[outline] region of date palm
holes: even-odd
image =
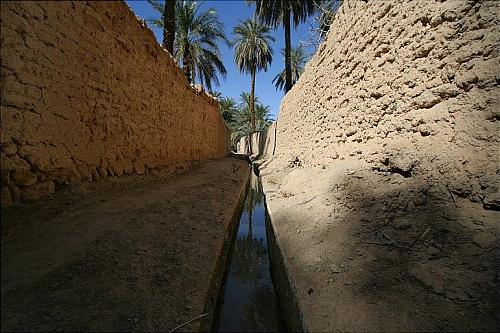
[[[210,91],[212,91],[212,83],[218,86],[219,82],[218,74],[224,77],[227,75],[227,71],[221,60],[221,55],[219,45],[220,42],[230,44],[224,32],[224,26],[219,20],[216,10],[212,7],[202,12],[196,2],[184,1],[176,1],[175,8],[175,31],[174,56],[178,63],[182,63],[183,71],[189,83],[193,83],[196,79]],[[164,23],[162,19],[149,19],[156,26],[162,28]],[[153,6],[153,8],[163,14],[164,9]]]
[[[256,95],[253,100],[255,109],[256,130],[259,131],[263,130],[270,125],[271,121],[270,108],[268,105],[264,105],[260,102],[258,97]],[[240,120],[244,119],[249,129],[250,128],[251,122],[251,116],[250,107],[252,99],[249,93],[243,92],[240,95],[240,102],[238,106],[240,116]]]
[[[295,27],[296,28],[300,22],[305,22],[308,16],[312,15],[315,11],[315,2],[321,2],[321,0],[247,0],[248,2],[256,4],[256,13],[263,22],[274,27],[283,24],[285,35],[285,93],[291,89],[292,85],[291,52],[291,21],[292,19]]]
[[[174,53],[175,27],[175,6],[176,0],[164,0],[163,6],[159,0],[147,0],[150,5],[157,11],[161,13],[162,17],[163,36],[162,45],[167,50],[173,55]]]
[[[252,128],[251,124],[252,116],[250,112],[250,103],[251,99],[249,93],[243,92],[240,95],[240,101],[237,105],[231,104],[231,106],[236,108],[231,108],[232,116],[230,121],[226,121],[227,126],[231,129],[231,139],[233,146],[242,137],[252,133]],[[257,132],[263,130],[269,126],[273,120],[270,114],[270,107],[261,104],[257,96],[255,96],[254,101],[255,108],[256,128]],[[231,98],[231,103],[235,102]]]
[[[237,111],[237,105],[236,101],[232,98],[226,97],[220,97],[219,100],[219,108],[222,119],[228,124],[230,124],[234,122],[234,116]]]
[[[323,0],[322,4],[318,6],[320,10],[319,21],[319,30],[321,37],[325,37],[334,18],[338,10],[342,4],[343,0]]]
[[[304,71],[304,67],[307,59],[307,55],[304,49],[301,45],[291,49],[291,74],[292,86],[297,82],[300,76]],[[285,86],[286,76],[286,72],[284,68],[280,73],[275,76],[272,82],[275,83],[276,90],[281,89]],[[285,52],[282,48],[282,54],[284,58]]]
[[[249,93],[243,92],[240,95],[240,102],[238,105],[238,110],[234,116],[235,124],[234,128],[235,132],[238,136],[244,136],[256,131],[260,131],[265,129],[271,124],[270,107],[262,104],[256,95],[253,100],[254,104],[254,114],[250,111],[252,99]],[[255,130],[253,128],[252,123],[252,119],[255,119]]]
[[[240,71],[250,73],[251,77],[251,83],[249,107],[251,118],[251,128],[252,132],[256,131],[255,108],[255,81],[257,71],[263,70],[266,71],[268,66],[272,61],[273,51],[271,45],[275,40],[271,34],[268,26],[261,24],[254,19],[248,19],[240,22],[234,27],[233,32],[235,39],[232,44],[235,46],[235,61]]]

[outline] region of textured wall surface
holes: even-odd
[[[298,159],[304,165],[314,166],[331,165],[335,160],[352,157],[363,160],[380,170],[390,170],[407,174],[424,174],[428,177],[445,178],[453,191],[480,200],[481,193],[497,191],[498,156],[500,108],[500,55],[500,1],[467,2],[463,1],[436,2],[424,0],[411,2],[388,1],[346,1],[337,14],[326,40],[308,64],[304,74],[282,102],[277,131],[277,157],[283,164]]]
[[[500,324],[498,274],[500,246],[499,145],[500,95],[500,1],[369,1],[346,0],[337,13],[326,40],[310,61],[298,82],[284,98],[277,123],[276,138],[270,131],[267,156],[259,164],[267,208],[288,275],[277,279],[290,283],[302,316],[284,307],[285,318],[301,318],[304,331],[406,332],[419,331],[496,331]],[[273,138],[276,143],[275,155],[269,152]]]
[[[155,168],[172,170],[191,161],[226,156],[229,151],[229,133],[219,115],[217,103],[210,96],[192,89],[171,57],[158,45],[152,32],[141,25],[128,7],[122,2],[1,2],[1,137],[2,203],[34,199],[52,192],[58,184],[109,176],[136,173],[140,174]]]

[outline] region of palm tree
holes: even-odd
[[[307,55],[301,44],[297,47],[291,49],[291,70],[292,76],[291,78],[292,82],[292,86],[297,82],[300,76],[304,71],[304,67],[307,59]],[[275,85],[276,89],[283,89],[286,79],[286,72],[284,68],[280,73],[276,75],[272,81]],[[286,50],[282,49],[282,54],[284,58],[285,55],[285,51]]]
[[[342,4],[343,0],[324,0],[322,6],[318,5],[320,10],[319,23],[319,30],[321,37],[325,37],[334,18],[336,13]]]
[[[272,61],[273,51],[270,44],[276,40],[270,35],[270,28],[257,22],[255,19],[248,19],[244,21],[240,21],[238,25],[234,27],[233,32],[235,39],[233,43],[235,46],[235,60],[237,65],[241,72],[245,72],[250,73],[251,77],[250,103],[249,107],[251,116],[252,133],[256,130],[255,111],[255,84],[256,72],[262,70],[266,71],[268,66]]]
[[[235,114],[237,111],[236,101],[232,98],[224,97],[220,97],[219,100],[219,110],[221,114],[222,119],[228,124],[234,123],[233,122],[233,118]]]
[[[196,79],[210,91],[212,91],[212,84],[219,85],[218,73],[224,77],[227,75],[227,71],[222,62],[218,43],[223,42],[230,46],[230,43],[224,33],[224,26],[219,20],[215,8],[210,8],[205,11],[200,11],[196,2],[182,1],[176,1],[175,10],[175,18],[176,16],[175,29],[174,56],[178,63],[182,63],[184,74],[190,84]],[[163,27],[163,20],[159,19],[149,19],[156,26]],[[156,7],[153,7],[162,14],[165,9],[160,10]]]
[[[175,6],[176,0],[164,0],[163,7],[159,0],[147,0],[148,2],[154,9],[162,14],[162,18],[163,36],[162,46],[166,49],[173,55],[174,53],[175,27]]]
[[[164,7],[164,17],[163,40],[163,45],[170,53],[172,56],[174,53],[175,29],[175,8],[176,0],[165,0]]]
[[[293,15],[293,21],[295,28],[309,16],[313,14],[315,10],[315,2],[321,2],[321,0],[246,0],[249,2],[254,2],[256,5],[256,14],[260,17],[261,21],[271,26],[276,27],[281,24],[284,26],[285,36],[285,93],[289,91],[292,87],[291,50],[291,20]]]
[[[240,95],[240,102],[235,113],[233,114],[232,123],[228,124],[232,132],[232,142],[234,143],[238,141],[241,137],[246,136],[253,132],[254,132],[251,125],[252,115],[250,112],[250,104],[252,100],[249,93],[242,92]],[[272,122],[270,114],[270,107],[260,103],[258,97],[254,97],[255,112],[254,114],[256,122],[255,130],[260,131],[266,129]]]

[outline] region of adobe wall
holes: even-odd
[[[409,1],[345,0],[337,13],[326,40],[306,66],[305,71],[283,100],[274,132],[268,132],[269,143],[263,159],[258,161],[266,203],[280,258],[288,276],[278,276],[278,283],[289,283],[298,307],[284,306],[285,318],[300,318],[303,331],[490,331],[498,327],[498,271],[500,204],[499,182],[500,58],[500,1]],[[295,304],[284,292],[283,304]]]
[[[217,101],[203,92],[192,89],[169,54],[159,46],[152,32],[141,24],[124,2],[1,2],[1,138],[2,204],[39,198],[53,192],[56,185],[132,173],[141,174],[151,169],[163,169],[174,170],[196,160],[204,160],[226,156],[230,150],[229,140],[230,134],[219,115]]]
[[[318,167],[332,165],[338,160],[349,159],[359,160],[380,171],[391,171],[440,179],[449,184],[450,190],[478,201],[487,193],[497,192],[498,157],[500,106],[500,1],[422,1],[345,1],[336,16],[326,40],[307,65],[304,74],[283,100],[278,120],[276,156],[282,168],[297,160],[304,166]]]

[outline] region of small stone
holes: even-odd
[[[331,272],[334,273],[341,273],[342,271],[340,267],[339,269],[339,267],[335,265],[331,265],[330,268]]]
[[[13,184],[9,184],[6,186],[8,186],[11,196],[13,202],[19,202],[21,195],[21,191],[18,187]]]
[[[413,268],[409,270],[409,274],[417,281],[424,286],[428,288],[437,294],[442,295],[445,293],[444,288],[445,280],[434,272],[433,273],[429,267],[420,266],[420,267]]]
[[[107,176],[108,174],[106,169],[104,167],[100,166],[97,169],[99,177],[102,178],[108,177]]]
[[[436,248],[432,246],[428,248],[428,254],[429,252],[428,259],[429,260],[436,260],[442,258],[443,256],[442,252],[440,251]]]
[[[0,203],[2,207],[10,206],[12,203],[13,202],[12,199],[10,192],[7,186],[2,186],[1,189],[1,195],[0,193],[1,199],[1,203]]]
[[[494,193],[486,196],[483,201],[483,208],[489,210],[494,210],[499,211],[500,209],[500,193]]]
[[[413,201],[416,207],[417,206],[422,206],[426,204],[427,202],[427,196],[425,194],[421,193],[420,194],[416,196],[416,197]]]
[[[398,219],[400,220],[396,220],[394,226],[392,226],[396,229],[401,230],[406,230],[411,228],[412,226],[411,222],[405,219]]]
[[[423,136],[429,136],[431,133],[431,129],[426,125],[422,125],[420,126],[419,127],[419,131],[422,137]]]
[[[447,291],[446,294],[446,298],[450,299],[451,300],[456,300],[464,302],[470,301],[471,299],[468,295],[461,290],[457,290],[453,291]]]
[[[11,143],[5,146],[5,148],[3,147],[2,151],[4,152],[6,156],[12,156],[16,154],[18,149],[17,150],[17,145],[15,143]]]
[[[482,232],[477,234],[473,237],[472,242],[473,243],[482,248],[487,248],[492,246],[495,242],[496,238],[494,234],[486,232]]]
[[[348,136],[348,137],[353,135],[357,133],[357,128],[353,127],[351,127],[347,129],[346,132],[346,136]]]
[[[16,185],[23,186],[29,186],[33,185],[37,183],[37,178],[31,171],[27,170],[15,170],[14,174],[13,175],[13,180]]]
[[[307,292],[308,295],[312,295],[314,293],[314,289],[313,288],[309,288]]]
[[[26,201],[37,200],[45,196],[47,196],[51,194],[55,191],[55,187],[53,182],[51,181],[47,181],[45,182],[36,184],[25,188],[22,192],[21,196],[23,201]]]

